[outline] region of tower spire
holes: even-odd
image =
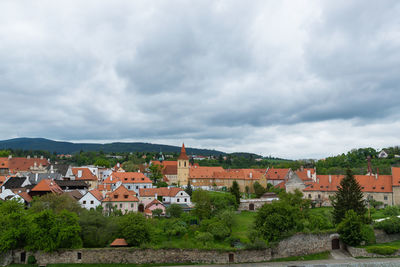
[[[180,155],[179,155],[178,159],[185,160],[189,160],[188,155],[187,157],[185,146],[183,142],[181,149]]]

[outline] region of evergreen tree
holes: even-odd
[[[188,180],[187,187],[186,187],[185,191],[189,196],[193,196],[192,195],[193,190],[189,179]]]
[[[239,206],[240,202],[240,198],[241,196],[239,186],[237,182],[235,181],[233,181],[232,187],[230,189],[230,193],[235,196],[236,200],[236,202]]]
[[[351,170],[348,169],[345,176],[340,183],[338,190],[335,195],[331,198],[331,202],[334,209],[333,214],[335,223],[340,223],[345,217],[347,211],[352,210],[359,215],[363,216],[366,211],[365,203],[363,199],[363,194],[361,188],[359,184],[354,177]]]

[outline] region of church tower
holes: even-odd
[[[185,147],[183,143],[181,150],[180,156],[178,157],[177,164],[177,174],[178,182],[180,186],[186,186],[188,182],[189,174],[189,159],[186,153]]]

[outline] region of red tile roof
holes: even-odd
[[[194,166],[196,167],[191,167],[189,170],[189,178],[193,179],[196,178],[214,178],[214,173],[217,172],[222,172],[225,170],[221,167],[198,167]]]
[[[101,192],[97,189],[94,189],[89,191],[97,200],[101,201],[103,198],[103,196]]]
[[[19,196],[23,198],[26,202],[30,203],[32,201],[32,197],[26,192],[22,192],[18,194]]]
[[[275,188],[286,189],[286,185],[285,181],[283,181],[278,184],[274,186]]]
[[[103,201],[106,202],[137,202],[139,201],[137,197],[135,196],[135,192],[127,190],[125,187],[125,186],[122,185],[112,192],[107,193],[106,196]]]
[[[125,239],[121,238],[118,238],[114,240],[110,245],[110,247],[123,247],[128,246],[128,244]]]
[[[268,169],[266,173],[266,179],[269,180],[284,180],[287,174],[289,173],[290,169],[276,169],[272,167],[273,168]]]
[[[113,184],[117,182],[117,181],[121,181],[123,183],[152,183],[152,181],[142,173],[136,172],[113,172],[108,178],[104,180],[104,184]]]
[[[0,169],[6,169],[10,168],[8,166],[8,158],[0,158]]]
[[[174,187],[170,188],[166,187],[162,187],[160,188],[155,188],[139,189],[139,196],[142,197],[152,197],[156,194],[159,196],[167,196],[171,197],[175,196],[180,192],[184,190],[178,187]]]
[[[10,173],[23,172],[30,171],[31,167],[34,167],[35,162],[38,168],[40,166],[45,167],[49,165],[49,163],[47,159],[35,158],[15,157],[10,158],[6,158],[2,157],[4,158],[0,158],[0,168],[8,168]]]
[[[157,161],[152,161],[152,164],[158,165],[169,166],[177,166],[177,161],[161,161],[163,162]]]
[[[362,188],[362,192],[375,192],[388,193],[392,192],[392,175],[379,175],[376,179],[376,175],[355,175],[355,178],[358,182]],[[329,175],[317,175],[317,182],[308,183],[310,184],[303,191],[329,191],[333,192],[338,190],[336,189],[340,186],[340,182],[344,177],[344,175],[331,175],[331,182],[329,182]]]
[[[89,168],[72,168],[72,172],[75,177],[76,180],[84,180],[97,181],[98,179],[92,172]],[[81,175],[79,178],[78,175],[80,170],[81,171]]]
[[[43,179],[34,187],[33,187],[31,191],[36,192],[50,192],[59,194],[63,193],[63,190],[51,179]]]
[[[146,208],[144,209],[149,209],[151,206],[156,205],[160,205],[164,206],[159,200],[155,199],[154,199],[144,207]]]
[[[181,152],[178,158],[180,160],[187,160],[189,159],[186,153],[186,151],[184,143],[182,145]]]
[[[162,171],[163,174],[166,175],[177,175],[177,165],[168,165],[164,167]]]
[[[98,186],[98,190],[101,191],[111,191],[111,184],[99,184]]]
[[[400,186],[400,167],[392,167],[392,175],[393,179],[392,184],[394,186]]]
[[[312,180],[312,177],[308,177],[308,171],[311,175],[311,176],[315,173],[315,169],[311,168],[306,168],[308,169],[298,170],[295,172],[298,177],[302,180],[304,181],[308,181]]]
[[[232,179],[253,180],[258,180],[265,174],[265,169],[232,169],[226,170],[221,167],[202,167],[192,166],[189,170],[189,178],[192,179],[212,178],[219,179]]]

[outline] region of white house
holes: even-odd
[[[89,210],[92,209],[96,209],[96,207],[100,206],[102,201],[103,197],[102,193],[97,189],[95,189],[88,191],[79,201],[79,202],[81,205],[83,207]]]
[[[111,189],[114,190],[120,186],[122,184],[125,188],[138,194],[140,189],[145,189],[152,188],[152,181],[142,173],[138,172],[113,172],[105,181],[104,179],[104,184],[109,184],[111,185]]]
[[[190,197],[182,188],[176,187],[170,187],[172,188],[165,187],[161,187],[163,188],[159,188],[141,189],[139,191],[139,199],[142,200],[158,199],[160,200],[165,204],[186,204],[189,206],[191,205],[191,201]]]

